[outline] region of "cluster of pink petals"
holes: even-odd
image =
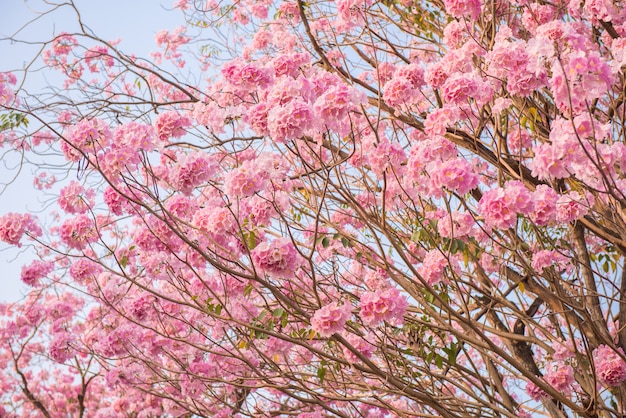
[[[601,345],[592,352],[596,375],[600,383],[609,387],[616,387],[626,380],[626,361],[624,361],[624,353],[622,348],[618,348],[618,352],[615,351],[607,345]]]
[[[84,154],[94,154],[100,151],[111,143],[113,138],[113,133],[107,123],[100,119],[83,119],[69,128],[68,128],[64,136],[66,140],[61,142],[61,149],[67,160],[75,162],[80,161]]]
[[[484,216],[487,226],[504,229],[513,227],[517,219],[518,214],[525,215],[530,215],[534,207],[532,195],[530,191],[519,181],[508,181],[503,188],[497,187],[489,190],[484,193],[479,203],[478,208],[479,212]]]
[[[4,72],[6,73],[0,73],[0,106],[10,106],[13,102],[15,98],[15,93],[9,85],[15,85],[17,80],[15,76],[11,73]]]
[[[262,242],[253,249],[251,254],[254,265],[262,272],[276,278],[290,278],[294,276],[296,270],[299,266],[301,262],[301,258],[292,241],[287,238],[280,238],[275,240]]]
[[[556,251],[544,250],[540,250],[533,254],[531,266],[540,274],[544,271],[544,269],[554,265],[558,266],[560,268],[566,268],[570,266],[571,260],[564,255]]]
[[[178,190],[186,194],[190,194],[195,188],[208,180],[215,174],[217,167],[216,163],[210,156],[205,153],[200,152],[196,152],[186,155],[180,156],[175,166],[170,170],[169,175],[170,183]]]
[[[386,290],[378,290],[374,292],[366,292],[361,296],[360,305],[360,316],[366,326],[375,326],[379,324],[383,321],[388,321],[395,325],[401,325],[403,322],[403,316],[406,310],[408,303],[405,295],[401,294],[397,288],[390,288]]]
[[[352,308],[350,304],[346,303],[342,305],[338,305],[337,302],[333,302],[317,310],[311,318],[311,328],[323,338],[329,337],[335,333],[342,331],[344,328],[345,324],[352,314]]]
[[[89,244],[97,241],[99,237],[96,227],[92,218],[84,214],[82,214],[70,219],[66,220],[61,226],[59,231],[61,240],[70,248],[79,249],[83,249]]]
[[[44,277],[52,271],[54,267],[54,263],[50,262],[46,262],[38,260],[34,260],[33,262],[28,265],[22,266],[20,279],[26,284],[30,286],[36,286],[40,279]]]
[[[93,205],[93,200],[95,195],[94,191],[90,189],[86,190],[82,185],[75,181],[71,181],[69,184],[61,189],[58,201],[59,206],[64,212],[72,214],[81,214],[87,212]]]
[[[155,122],[155,126],[159,140],[165,142],[172,138],[181,138],[186,132],[185,128],[191,126],[191,122],[189,118],[180,114],[179,112],[173,111],[167,111],[169,112],[162,113],[158,115]]]
[[[32,235],[36,237],[41,236],[42,232],[41,228],[37,224],[34,217],[29,214],[21,214],[10,212],[0,217],[0,240],[12,245],[21,246],[20,240],[27,231]]]

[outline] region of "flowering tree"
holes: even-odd
[[[22,301],[2,306],[0,354],[0,416],[26,416],[401,417],[424,416],[461,417],[609,417],[626,415],[626,158],[625,131],[626,5],[619,1],[412,0],[178,1],[174,7],[187,18],[188,26],[156,35],[157,49],[148,61],[123,52],[117,44],[100,39],[84,25],[74,4],[80,30],[56,35],[26,69],[0,75],[0,129],[6,158],[17,155],[36,166],[35,186],[53,198],[49,216],[5,212],[0,218],[0,239],[8,245],[30,247],[38,259],[23,267],[21,279],[33,289]],[[36,66],[62,75],[62,84],[37,95],[29,94],[28,81]]]

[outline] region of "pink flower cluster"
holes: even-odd
[[[7,85],[15,85],[17,81],[15,76],[11,73],[5,72],[0,74],[0,106],[10,106],[13,102],[15,98],[15,94],[12,88]]]
[[[443,97],[447,103],[463,108],[468,106],[470,101],[475,102],[477,107],[479,108],[490,99],[493,92],[493,88],[476,73],[454,73],[443,83]]]
[[[474,173],[470,164],[463,158],[454,158],[446,161],[441,164],[435,163],[429,166],[431,174],[431,179],[432,183],[435,188],[444,188],[450,191],[464,195],[478,186],[478,176]]]
[[[50,343],[49,349],[50,357],[55,361],[61,363],[65,362],[71,358],[74,352],[71,346],[75,340],[70,333],[66,332],[60,332],[56,334]]]
[[[189,42],[190,38],[184,35],[186,28],[182,26],[171,32],[164,30],[158,32],[155,37],[158,46],[164,49],[165,58],[176,64],[176,65],[181,68],[185,65],[185,61],[182,58],[182,53],[178,51],[179,47]],[[161,54],[155,56],[155,62],[158,66]]]
[[[553,387],[553,388],[567,396],[571,395],[572,390],[575,384],[574,369],[570,365],[559,362],[552,365],[544,377],[544,380]]]
[[[354,334],[350,334],[345,338],[351,346],[363,356],[367,358],[371,357],[376,348],[376,346],[370,343],[364,338]],[[359,357],[354,353],[346,347],[344,347],[343,350],[344,357],[349,361],[355,363],[360,361]]]
[[[534,383],[529,381],[526,385],[526,392],[530,397],[532,399],[536,401],[540,401],[548,397],[548,394],[539,387]]]
[[[81,214],[87,212],[94,204],[93,200],[96,193],[92,189],[86,190],[77,181],[71,181],[70,184],[61,189],[58,201],[59,206],[64,212],[72,214]]]
[[[44,63],[49,66],[54,67],[67,64],[67,57],[78,44],[77,38],[62,31],[52,42],[52,48],[45,51],[43,55]]]
[[[100,61],[107,69],[113,66],[115,61],[112,55],[110,55],[109,51],[106,47],[98,45],[94,47],[87,50],[84,55],[85,61],[91,73],[96,73],[100,71],[97,65]]]
[[[129,122],[116,127],[114,134],[114,140],[112,144],[113,148],[118,149],[127,149],[136,152],[140,150],[144,150],[148,151],[154,149],[156,134],[155,129],[150,125],[134,122]]]
[[[210,156],[205,153],[200,152],[196,152],[191,154],[180,156],[176,165],[169,171],[169,179],[171,184],[178,190],[185,194],[191,194],[194,188],[209,180],[215,173],[217,169],[217,164]]]
[[[70,127],[65,134],[65,141],[61,142],[61,149],[68,160],[75,162],[80,161],[84,154],[94,154],[100,151],[111,143],[113,138],[113,134],[106,122],[100,119],[82,119],[76,124]]]
[[[572,261],[564,255],[555,251],[545,250],[541,250],[534,253],[532,259],[531,265],[534,270],[541,274],[545,268],[555,265],[562,269],[570,267]]]
[[[123,214],[126,209],[128,205],[127,201],[118,193],[111,187],[107,187],[104,192],[103,199],[105,203],[108,207],[112,214],[119,216]]]
[[[316,122],[312,108],[308,103],[301,99],[295,99],[290,101],[283,106],[278,106],[271,108],[268,113],[268,125],[270,134],[275,141],[281,143],[301,137],[306,132],[316,126]]]
[[[262,66],[257,63],[247,63],[241,59],[236,59],[222,66],[222,73],[227,81],[233,85],[236,86],[248,89],[259,88],[267,88],[273,81],[274,72],[271,68]]]
[[[89,216],[82,214],[74,218],[66,220],[60,227],[60,238],[69,248],[82,249],[88,244],[98,241],[98,234],[93,221]]]
[[[82,284],[87,280],[97,277],[102,271],[102,267],[97,263],[86,258],[79,258],[72,263],[69,269],[69,274],[71,278]]]
[[[189,118],[180,114],[179,112],[173,111],[169,111],[164,113],[159,114],[155,122],[155,126],[159,139],[164,142],[168,141],[171,138],[179,138],[186,134],[185,128],[191,126],[191,122]]]
[[[417,103],[422,95],[420,89],[424,83],[424,71],[418,64],[411,64],[403,67],[398,67],[394,73],[392,78],[385,84],[383,98],[385,102],[391,106],[396,107],[403,105],[411,105]]]
[[[29,214],[20,214],[11,212],[0,217],[0,240],[12,245],[21,246],[20,240],[27,231],[33,236],[37,237],[42,235],[42,230],[37,224],[34,217]]]
[[[358,105],[364,102],[365,98],[358,94],[356,90],[343,83],[339,83],[331,86],[318,97],[314,104],[314,109],[317,115],[329,129],[333,130],[341,135],[347,135],[350,129],[350,125],[345,120],[351,110],[356,109]]]
[[[532,211],[534,207],[532,195],[524,185],[518,181],[510,181],[506,183],[504,188],[494,188],[489,190],[484,193],[479,203],[478,208],[479,212],[485,217],[485,222],[488,227],[495,227],[503,229],[514,227],[518,214],[529,215]]]
[[[610,387],[616,387],[626,380],[626,361],[624,361],[624,353],[621,347],[618,349],[618,353],[608,346],[604,345],[601,345],[593,351],[592,355],[595,367],[596,376],[601,384]]]
[[[262,272],[276,278],[290,278],[294,276],[296,270],[299,266],[301,262],[301,258],[292,241],[287,238],[280,238],[273,241],[265,241],[261,243],[253,249],[251,254],[254,265]]]
[[[337,302],[333,302],[325,306],[315,312],[311,319],[311,328],[323,338],[329,337],[335,333],[343,330],[346,322],[352,316],[352,308],[350,304],[346,303],[342,305],[338,305]]]
[[[403,316],[408,305],[406,296],[401,294],[397,288],[390,288],[386,290],[378,290],[374,292],[366,292],[361,296],[360,305],[361,305],[360,314],[364,324],[367,326],[375,326],[379,324],[383,321],[388,321],[394,325],[401,325],[403,322]]]
[[[477,20],[481,12],[482,5],[480,0],[445,0],[444,3],[446,9],[448,13],[454,17],[461,19],[464,18],[468,18],[473,20]]]
[[[52,271],[54,267],[54,263],[50,262],[46,262],[38,260],[34,260],[31,264],[22,266],[20,279],[26,284],[30,286],[36,286],[41,278],[45,277],[47,275]]]
[[[418,272],[423,278],[429,286],[434,286],[441,282],[444,278],[444,270],[449,264],[448,260],[440,250],[435,249],[429,251],[425,256],[423,260],[422,265],[418,268]]]
[[[229,196],[233,196],[242,198],[250,196],[264,188],[268,182],[268,173],[254,160],[252,161],[246,161],[234,170],[232,170],[225,175],[225,189]]]
[[[229,235],[234,233],[237,226],[235,218],[233,214],[228,208],[215,206],[211,206],[197,210],[193,216],[192,224],[201,231],[208,233],[209,237],[221,245],[225,245]]]

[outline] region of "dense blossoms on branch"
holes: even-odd
[[[76,14],[76,21],[40,44],[27,67],[7,59],[0,71],[0,158],[16,184],[30,171],[42,205],[32,213],[0,212],[0,253],[13,246],[26,260],[18,277],[29,289],[21,300],[0,305],[0,417],[160,417],[181,416],[246,417],[605,417],[626,415],[626,98],[626,5],[620,0],[574,2],[455,0],[208,1],[180,0],[171,3],[173,28],[158,28],[148,59],[126,51],[125,41],[106,41],[91,30],[79,4],[44,2],[53,21],[63,10]],[[23,47],[33,45],[34,20],[2,42]],[[32,84],[40,73],[50,82],[45,89]]]

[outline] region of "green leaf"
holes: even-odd
[[[320,381],[320,383],[323,383],[327,370],[327,369],[324,365],[317,370],[317,376]]]
[[[442,368],[443,366],[443,362],[444,360],[442,356],[438,354],[436,354],[435,357],[435,364],[438,368]]]
[[[285,313],[284,309],[282,308],[277,308],[273,310],[272,314],[273,316],[278,318],[283,316]]]
[[[251,293],[254,288],[252,284],[248,283],[244,288],[244,292],[243,293],[245,297],[249,297]]]
[[[330,244],[330,239],[328,237],[324,237],[321,242],[322,242],[322,246],[325,248],[327,248]]]

